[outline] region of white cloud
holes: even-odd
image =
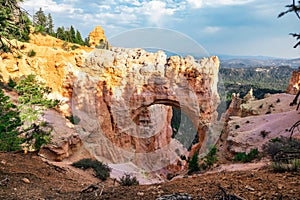
[[[201,8],[203,5],[203,1],[201,0],[187,0],[187,1],[192,8]]]
[[[203,31],[207,33],[211,33],[210,34],[218,32],[223,28],[216,26],[208,26],[206,27],[205,27]]]
[[[44,9],[42,10],[44,11],[52,13],[64,13],[68,14],[77,13],[82,13],[83,11],[84,10],[79,8],[75,8],[70,4],[64,4],[66,3],[59,4],[52,0],[41,0],[37,1],[31,0],[27,0],[29,1],[24,1],[21,6],[29,12],[29,13],[33,11],[35,12],[36,11],[40,8]]]
[[[187,1],[191,8],[197,9],[200,8],[207,6],[214,7],[222,6],[237,5],[241,5],[253,2],[254,0],[187,0]]]
[[[157,1],[151,1],[149,2],[145,2],[139,12],[140,12],[141,15],[143,13],[149,17],[148,19],[151,25],[157,25],[157,26],[161,25],[162,19],[165,16],[172,16],[174,13],[176,9],[172,8],[168,8],[166,3],[165,2]]]

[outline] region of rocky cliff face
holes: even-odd
[[[180,155],[189,156],[206,144],[211,138],[211,126],[217,119],[216,109],[219,102],[219,96],[217,90],[219,63],[218,57],[204,58],[198,61],[191,57],[182,58],[177,56],[167,58],[165,52],[149,53],[141,49],[133,49],[113,48],[112,51],[86,48],[80,48],[73,51],[68,51],[60,47],[60,42],[50,38],[42,40],[35,38],[31,44],[18,42],[25,52],[33,50],[37,53],[33,58],[24,54],[21,58],[11,54],[1,54],[0,64],[2,77],[6,82],[9,77],[17,78],[23,75],[35,74],[49,86],[53,89],[53,97],[63,100],[60,109],[64,115],[73,115],[77,125],[63,129],[72,131],[64,137],[60,134],[54,134],[56,143],[47,147],[44,155],[56,160],[61,160],[68,157],[80,148],[86,149],[84,155],[89,155],[105,162],[114,164],[129,163],[138,168],[150,171],[157,170],[178,161],[175,168],[180,170]],[[172,115],[172,106],[179,108],[189,117],[196,131],[188,133],[179,128],[178,134],[172,137],[171,121]],[[187,149],[188,145],[192,147],[190,153]],[[57,42],[49,44],[50,39]]]
[[[196,62],[193,57],[181,58],[177,56],[167,58],[165,52],[149,53],[141,49],[129,49],[115,48],[111,51],[103,50],[94,50],[87,59],[81,73],[77,77],[73,84],[72,99],[72,114],[79,118],[80,135],[86,146],[94,156],[101,160],[116,163],[124,163],[129,162],[146,170],[158,169],[171,163],[188,152],[178,140],[172,139],[172,131],[170,125],[172,114],[170,106],[178,107],[190,118],[197,131],[186,135],[184,143],[192,143],[196,136],[198,140],[193,147],[195,151],[200,148],[209,131],[210,124],[216,121],[217,114],[216,110],[219,100],[217,88],[219,61],[217,57],[205,58]]]
[[[298,90],[299,92],[300,86],[300,68],[299,66],[298,70],[293,71],[292,75],[291,76],[290,82],[286,92],[290,94],[297,94]]]

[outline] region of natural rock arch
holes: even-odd
[[[199,142],[193,146],[193,151],[199,149],[207,135],[210,125],[217,120],[217,108],[219,101],[217,89],[219,62],[218,57],[203,58],[197,62],[190,56],[183,58],[175,56],[168,58],[164,52],[149,53],[141,49],[127,49],[115,48],[111,51],[95,50],[87,59],[85,65],[74,84],[72,112],[79,118],[80,136],[86,147],[94,156],[101,160],[111,163],[118,163],[131,162],[146,170],[156,170],[169,164],[178,158],[178,151],[183,154],[185,150],[179,142],[171,138],[172,132],[170,125],[172,115],[171,106],[179,107],[182,111],[188,115],[197,130]],[[174,149],[179,149],[176,154]]]

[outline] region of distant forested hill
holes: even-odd
[[[257,67],[276,66],[289,66],[293,68],[297,68],[300,67],[300,58],[294,59],[285,59],[265,58],[236,58],[224,57],[225,56],[221,57],[221,67],[224,68],[246,68]]]
[[[223,100],[229,101],[232,93],[239,93],[242,97],[253,87],[255,98],[263,98],[266,93],[280,93],[285,91],[288,85],[293,68],[286,66],[279,66],[277,67],[262,67],[240,68],[227,68],[221,67],[219,75],[220,80],[219,87],[219,92]]]

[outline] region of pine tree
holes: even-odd
[[[191,174],[194,172],[196,172],[200,171],[200,169],[198,161],[198,152],[195,152],[191,159],[190,161],[189,159],[188,166],[188,171],[189,169],[188,173]]]
[[[10,101],[8,96],[5,96],[1,88],[0,90],[0,151],[12,151],[19,150],[20,148],[20,143],[21,145],[24,141],[24,140],[18,137],[19,133],[18,128],[23,124],[20,117],[20,113],[16,105],[15,105]]]
[[[76,43],[77,43],[76,38],[74,27],[71,25],[70,29],[69,34],[70,39],[69,42]]]
[[[28,17],[25,12],[23,12],[18,4],[18,3],[23,1],[11,0],[1,0],[0,3],[0,51],[9,51],[11,50],[10,45],[13,45],[7,40],[10,39],[16,39],[22,41],[28,41],[29,39],[29,34],[30,30],[29,26],[31,23]],[[9,44],[9,45],[5,44],[2,40],[6,40]]]
[[[54,26],[52,17],[50,13],[48,13],[47,21],[46,32],[51,35],[55,34],[54,33],[54,29],[53,31]]]
[[[66,40],[66,36],[64,27],[58,27],[56,33],[56,38],[63,40]]]
[[[84,45],[84,42],[79,31],[77,29],[76,34],[76,40],[78,44],[83,45]]]
[[[41,7],[39,10],[39,11],[36,12],[33,17],[33,22],[34,26],[39,27],[39,29],[45,30],[45,29],[47,25],[47,18],[42,9]]]

